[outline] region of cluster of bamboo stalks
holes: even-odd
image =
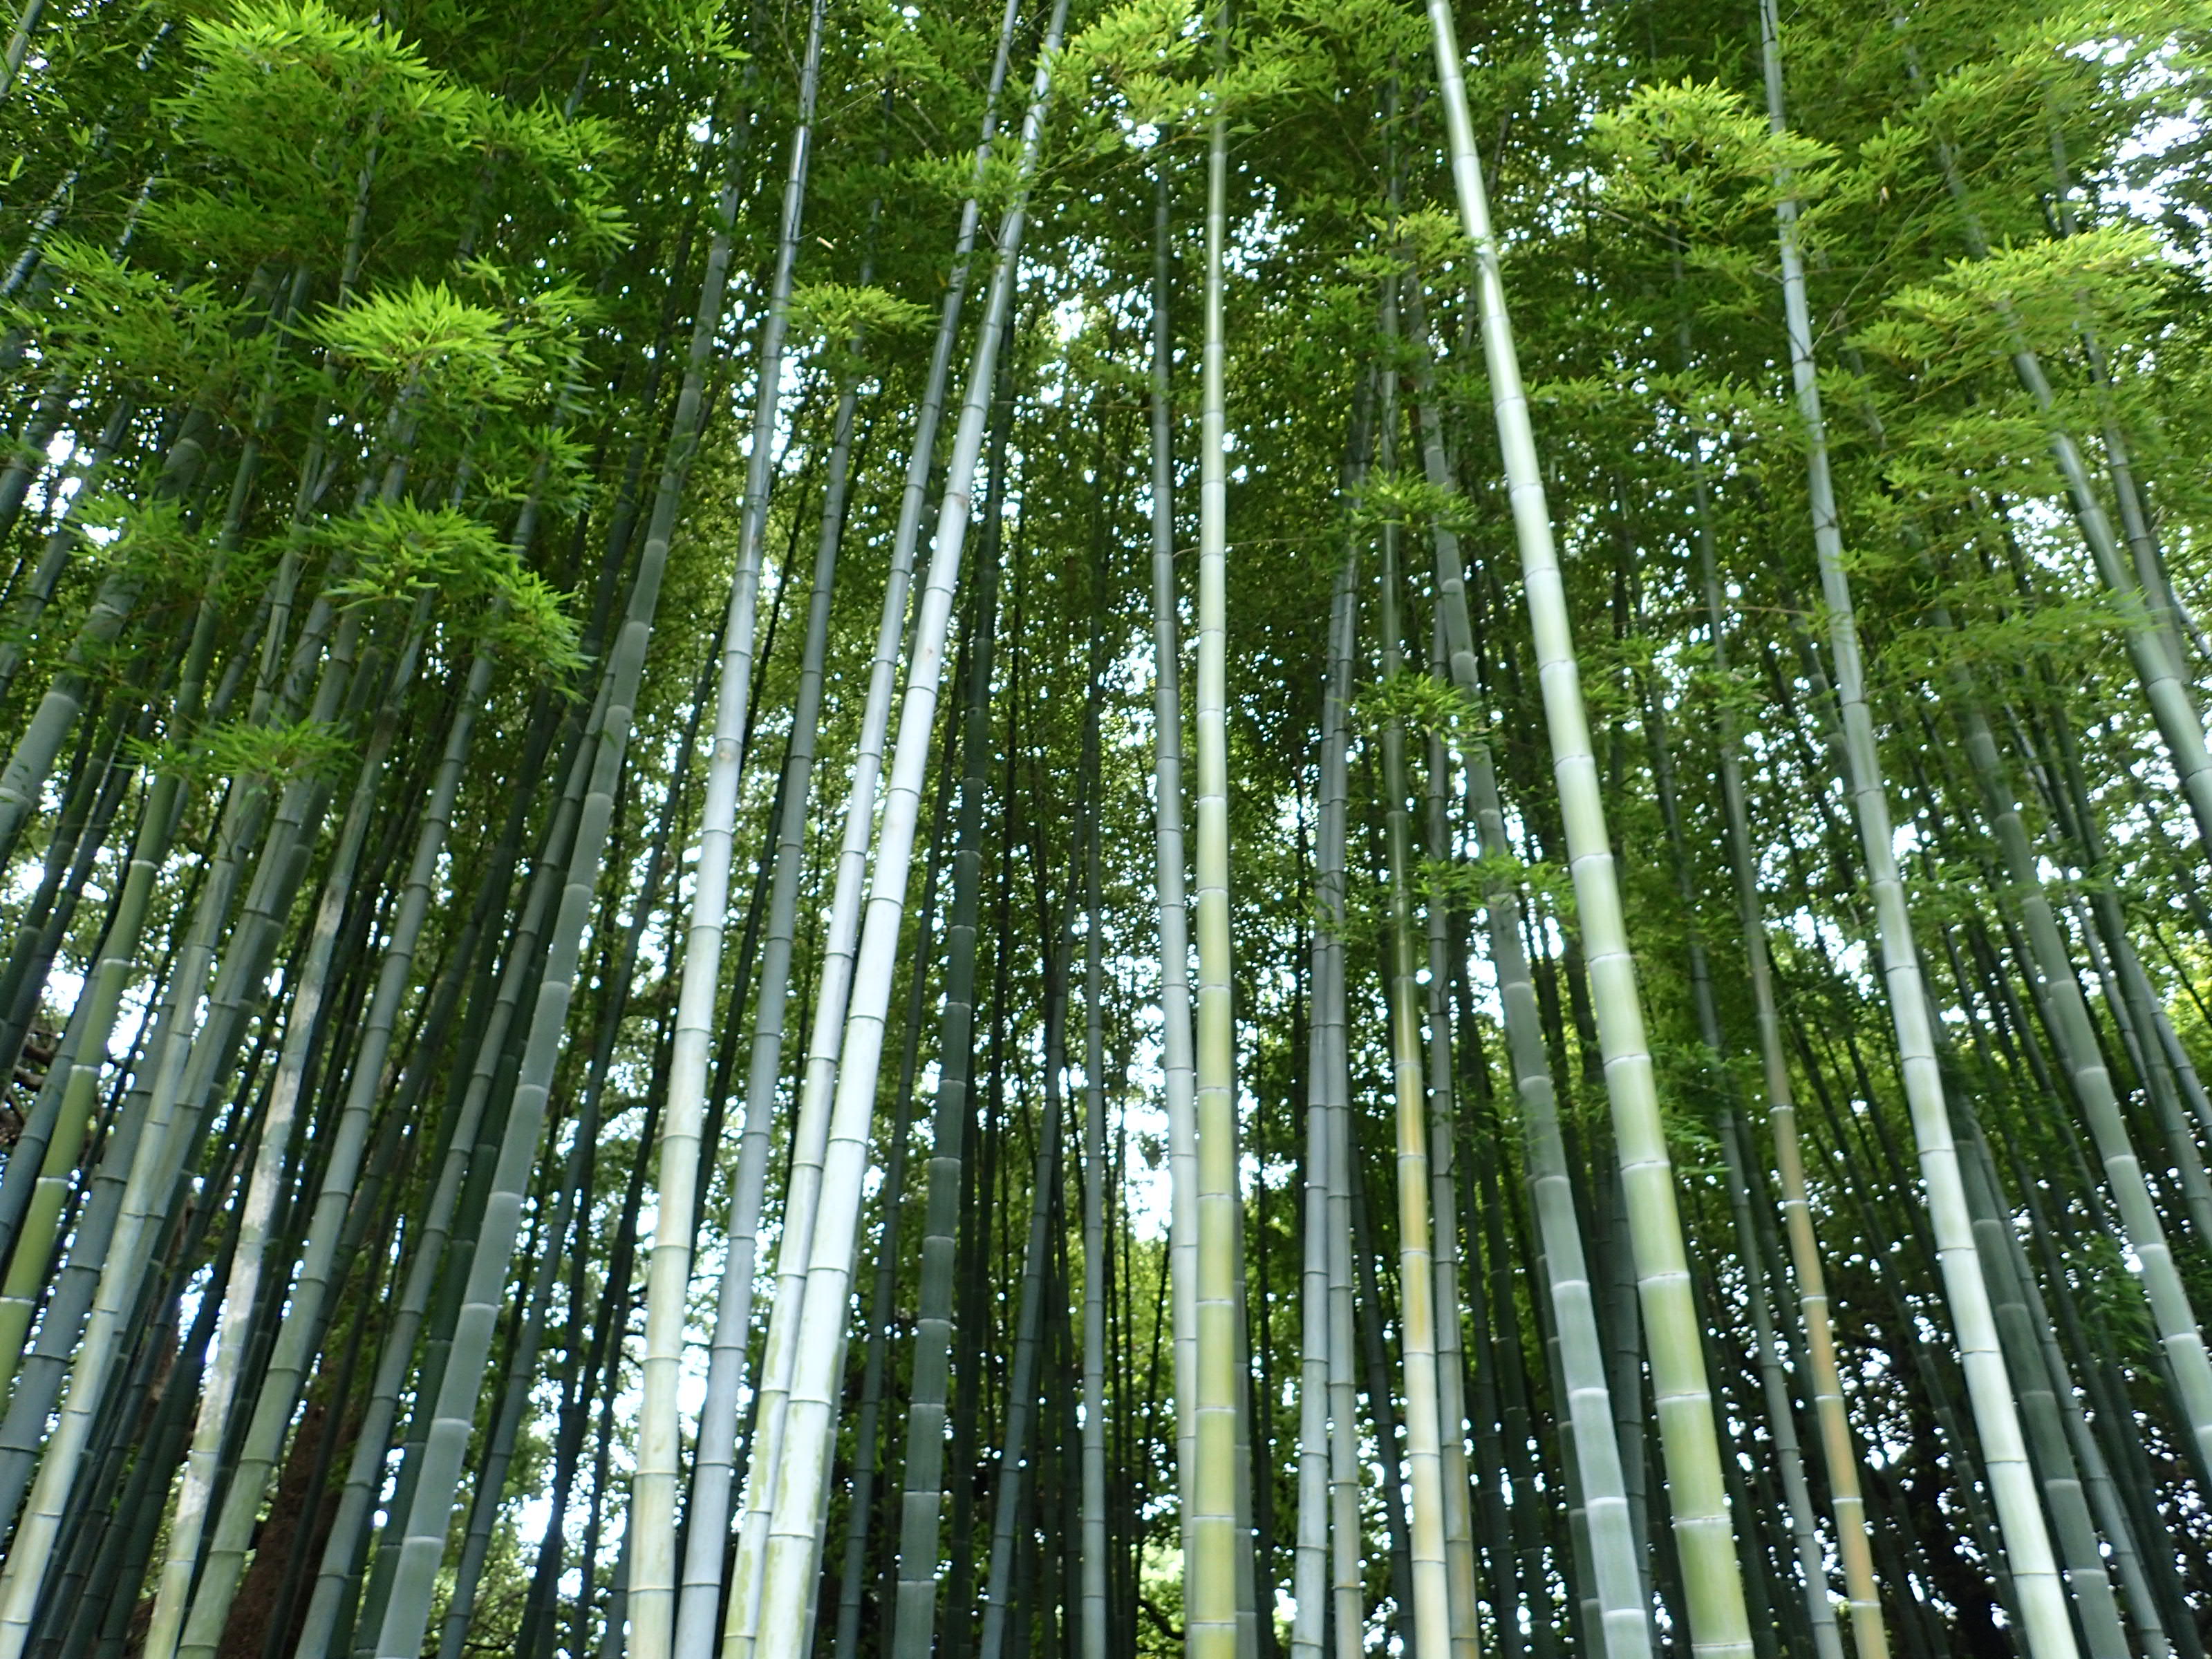
[[[1577,362],[1536,244],[1565,222],[1494,223],[1479,125],[1528,62],[1658,47],[1659,21],[1528,24],[1377,5],[884,7],[611,4],[578,18],[25,2],[0,64],[0,125],[71,126],[5,186],[1,769],[0,1659],[465,1659],[1109,1656],[1698,1659],[2202,1658],[2212,1570],[2212,1249],[2207,651],[2191,616],[2195,492],[2152,510],[2146,408],[2082,290],[2054,337],[2030,283],[1984,295],[1981,378],[1901,375],[1826,312],[1835,167],[1791,126],[1783,28],[1837,62],[1837,19],[1747,11],[1764,102],[1668,80],[1613,126],[1615,260],[1663,271],[1610,398],[1643,427],[1615,447],[1542,418]],[[1923,50],[2023,23],[1943,15],[1882,22],[1957,282],[2016,256]],[[1776,328],[1750,345],[1698,307],[1700,148],[1728,155]],[[2005,465],[1948,465],[1978,514],[1926,484],[1929,407],[2008,410]],[[2087,690],[1990,641],[2063,599]],[[1328,227],[1335,168],[1359,184],[1317,264],[1269,284],[1288,216]],[[2087,237],[2054,127],[2051,243]]]

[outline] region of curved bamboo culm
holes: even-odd
[[[1805,434],[1813,533],[1828,614],[1835,687],[1841,707],[1849,785],[1874,902],[1882,968],[1944,1288],[2027,1644],[2033,1659],[2075,1659],[2075,1632],[2032,1470],[1978,1252],[1936,1052],[1926,995],[1896,858],[1887,794],[1875,745],[1827,456],[1802,258],[1798,246],[1796,204],[1786,174],[1778,179],[1777,210],[1787,326],[1797,410]],[[1761,0],[1770,126],[1786,131],[1780,54],[1771,0]]]
[[[891,1651],[927,1651],[934,1632],[946,1388],[951,1338],[957,1222],[965,1125],[971,1111],[977,920],[981,869],[981,839],[990,739],[990,692],[995,635],[997,565],[987,561],[971,637],[967,703],[958,740],[960,807],[957,814],[938,1084],[923,1218],[922,1260],[905,1457],[902,1461],[896,1598],[889,1613]],[[915,456],[924,459],[932,449],[950,365],[950,350],[978,221],[979,204],[971,195],[964,207],[953,276],[934,353]],[[866,1555],[864,1522],[854,1515],[841,1592],[837,1649],[842,1654],[858,1642]],[[997,106],[1009,66],[1018,6],[1010,0],[1002,19],[985,106],[976,166],[987,161],[996,131]],[[879,1249],[878,1293],[887,1299],[896,1271],[888,1218]],[[902,517],[894,557],[908,570],[920,521]],[[994,440],[993,501],[1002,487],[1006,414],[1003,407]],[[918,1041],[927,976],[914,978],[908,1054]],[[879,1371],[885,1343],[872,1327],[870,1365]],[[862,1492],[872,1492],[872,1468],[865,1485],[856,1480],[853,1506],[860,1509]],[[902,1144],[892,1147],[886,1167],[901,1170],[905,1154]],[[936,811],[949,822],[950,784]],[[799,838],[792,842],[794,877]]]
[[[537,1382],[549,1304],[565,1260],[577,1207],[590,1206],[617,1034],[630,1005],[643,934],[657,915],[672,839],[687,820],[692,763],[707,704],[707,682],[715,664],[710,652],[678,741],[660,812],[629,919],[618,927],[610,909],[600,919],[607,942],[600,972],[599,1024],[575,1113],[570,1149],[540,1199],[526,1259],[537,1265],[518,1291],[517,1328],[510,1327],[501,1382],[440,1632],[437,1659],[459,1659],[471,1623],[526,1407]],[[627,1303],[638,1210],[644,1194],[646,1164],[639,1159],[628,1176],[616,1223],[609,1298]],[[658,1019],[658,1066],[665,1067],[672,1008]],[[657,1115],[649,1103],[641,1128],[649,1141]]]
[[[174,1097],[185,1012],[204,994],[215,954],[216,916],[228,907],[244,871],[239,848],[260,822],[261,790],[238,791],[219,829],[214,867],[192,902],[185,947],[176,953],[118,1125],[91,1173],[82,1212],[33,1348],[21,1354],[0,1446],[0,1503],[12,1511],[29,1484],[34,1510],[21,1520],[7,1564],[35,1582],[40,1572],[21,1565],[56,1542],[34,1510],[42,1492],[66,1494],[80,1476],[88,1443],[87,1401],[97,1401],[129,1343],[118,1302],[136,1305],[149,1260],[149,1206],[161,1203],[173,1182],[169,1148],[191,1133],[177,1125]],[[100,1055],[81,1049],[71,1080],[98,1069]],[[58,1396],[63,1414],[40,1453],[40,1443]],[[59,1180],[51,1183],[53,1221],[60,1220]]]
[[[756,655],[757,613],[772,470],[782,404],[782,357],[810,161],[824,6],[817,0],[810,14],[770,299],[756,346],[756,387],[735,568],[726,616],[713,731],[662,1128],[655,1228],[648,1267],[647,1357],[639,1419],[639,1451],[627,1589],[632,1651],[641,1659],[667,1659],[673,1648],[677,1607],[676,1496],[679,1433],[677,1396],[708,1071],[737,829],[738,799]],[[827,536],[807,630],[810,644],[826,635],[828,580],[823,564],[834,564],[835,544]],[[819,655],[812,676],[818,701]]]
[[[1475,283],[1484,350],[1522,568],[1589,976],[1634,1246],[1635,1266],[1692,1649],[1701,1656],[1750,1656],[1752,1642],[1674,1182],[1573,650],[1562,579],[1500,276],[1499,258],[1474,141],[1461,59],[1448,0],[1430,0],[1429,10],[1454,180],[1464,231],[1474,247]]]
[[[931,566],[919,602],[899,726],[884,795],[867,909],[858,947],[798,1317],[784,1434],[772,1465],[774,1501],[761,1558],[757,1604],[746,1605],[747,1583],[738,1582],[726,1624],[725,1659],[757,1652],[764,1659],[798,1659],[811,1642],[815,1572],[823,1526],[844,1343],[848,1299],[884,1026],[898,950],[922,779],[934,725],[936,699],[1000,349],[1010,325],[1024,220],[1026,185],[1037,168],[1056,58],[1066,23],[1066,0],[1057,0],[1041,49],[1016,166],[1022,186],[1000,224],[996,261],[947,470]]]

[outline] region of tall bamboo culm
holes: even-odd
[[[1620,1161],[1692,1642],[1698,1654],[1747,1659],[1753,1648],[1703,1351],[1668,1148],[1581,690],[1540,469],[1504,299],[1498,255],[1468,113],[1462,59],[1447,0],[1431,0],[1429,13],[1455,191],[1464,232],[1473,246],[1483,349],[1535,647],[1540,681]]]
[[[1829,641],[1853,806],[1874,903],[1882,970],[1946,1296],[2016,1601],[2032,1659],[2075,1659],[2075,1634],[2027,1450],[1972,1224],[1936,1051],[1928,1000],[1895,855],[1892,818],[1863,684],[1863,672],[1828,460],[1796,205],[1786,175],[1778,179],[1777,214],[1793,386],[1806,447],[1812,530],[1829,619]],[[1778,26],[1771,0],[1761,0],[1769,125],[1777,133],[1786,131]]]

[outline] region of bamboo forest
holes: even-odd
[[[2212,1640],[2212,0],[13,0],[0,13],[0,1659],[2206,1659]]]

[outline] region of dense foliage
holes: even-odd
[[[2210,14],[2197,3],[1471,7],[1441,0],[1007,0],[993,4],[21,0],[0,88],[0,1659],[1108,1656],[1884,1658],[2201,1659],[2212,1638],[2212,1095],[2211,482]]]

